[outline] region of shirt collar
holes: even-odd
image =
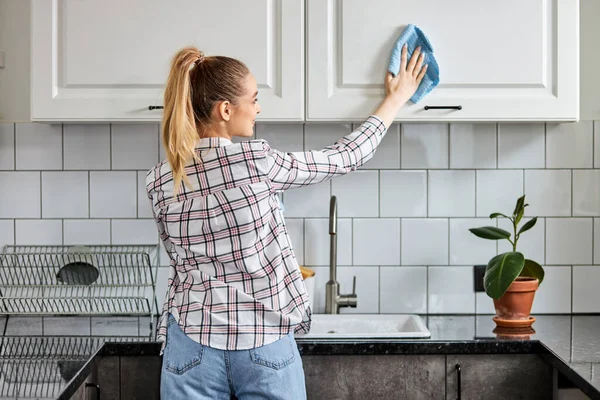
[[[220,137],[209,137],[207,138],[203,138],[198,141],[196,145],[196,149],[201,149],[199,150],[205,149],[226,146],[232,144],[232,141],[226,138]]]

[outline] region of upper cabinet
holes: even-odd
[[[159,121],[162,116],[162,109],[149,110],[149,106],[162,106],[164,86],[172,57],[177,50],[187,45],[194,45],[209,55],[225,55],[237,58],[246,63],[257,80],[262,111],[258,120],[304,120],[304,0],[256,0],[248,1],[180,0],[175,1],[143,0],[32,0],[31,105],[31,118],[35,121]]]
[[[579,118],[579,0],[454,0],[422,0],[418,1],[398,0],[307,0],[307,119],[314,121],[363,119],[371,113],[384,94],[383,82],[392,46],[405,26],[410,23],[420,27],[431,41],[440,70],[440,84],[418,104],[407,104],[397,116],[400,121],[490,121],[507,120],[522,121],[575,120]],[[426,110],[426,106],[449,107]]]

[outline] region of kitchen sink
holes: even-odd
[[[404,338],[427,338],[431,336],[430,332],[419,315],[407,314],[392,314],[388,315],[374,314],[313,314],[311,330],[308,334],[302,335],[297,335],[297,338],[312,339],[360,338],[379,338],[383,339]]]

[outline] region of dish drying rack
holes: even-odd
[[[18,246],[6,245],[0,255],[0,314],[15,315],[80,315],[101,316],[106,315],[151,316],[157,314],[158,306],[156,299],[156,283],[158,267],[158,245],[116,246]]]

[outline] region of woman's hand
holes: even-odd
[[[407,65],[407,45],[405,44],[402,49],[401,54],[401,63],[399,73],[394,77],[389,71],[386,76],[385,83],[386,96],[401,103],[401,106],[411,98],[418,88],[427,70],[427,65],[423,65],[424,55],[420,51],[420,46],[416,48]]]
[[[409,62],[407,64],[407,46],[404,45],[401,52],[401,64],[399,72],[395,77],[388,71],[385,80],[385,88],[386,94],[385,98],[373,114],[381,118],[388,129],[402,106],[411,98],[418,88],[427,70],[427,65],[423,65],[424,56],[420,52],[420,46],[415,50]]]

